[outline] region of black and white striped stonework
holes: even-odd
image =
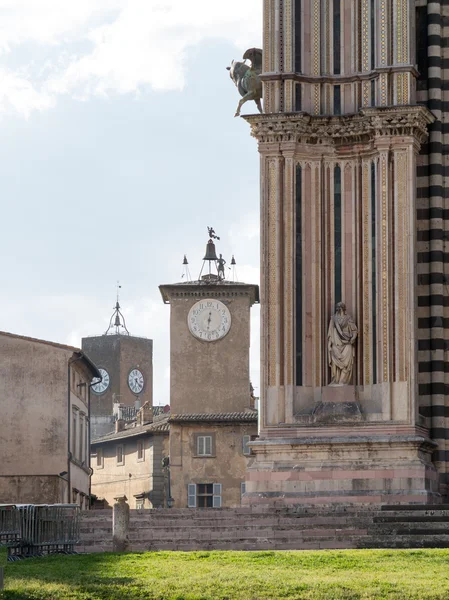
[[[441,483],[448,484],[449,460],[448,420],[449,414],[449,361],[445,360],[449,326],[449,298],[444,265],[448,260],[449,245],[446,240],[449,218],[447,179],[449,172],[448,160],[449,152],[449,123],[445,123],[449,109],[449,0],[431,0],[424,6],[416,6],[417,62],[421,74],[418,83],[418,102],[426,104],[435,117],[435,122],[431,125],[428,143],[423,146],[418,160],[417,175],[418,327],[419,391],[420,413],[428,418],[432,439],[439,444],[434,456],[435,465],[441,474]]]

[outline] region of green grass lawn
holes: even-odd
[[[449,599],[449,550],[361,550],[354,551],[226,552],[171,552],[58,556],[26,560],[7,564],[5,570],[5,589],[0,594],[0,600],[58,600],[62,599],[85,600],[190,600],[223,599],[236,600],[274,599],[342,600],[369,599]]]

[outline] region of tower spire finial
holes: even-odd
[[[119,281],[117,281],[117,285],[116,304],[107,329],[104,335],[108,335],[114,334],[119,335],[123,334],[126,335],[130,335],[126,325],[125,319],[120,309],[119,298],[119,291],[122,287]]]

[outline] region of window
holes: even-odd
[[[103,448],[97,448],[96,461],[96,467],[99,468],[103,468],[104,466],[104,461]]]
[[[71,442],[72,450],[71,448],[72,453],[72,457],[75,458],[76,457],[77,445],[77,429],[78,415],[78,411],[77,409],[73,409],[72,414],[72,438]]]
[[[221,508],[222,504],[222,485],[218,483],[201,483],[197,484],[188,484],[188,507],[193,508]]]
[[[80,461],[84,461],[84,414],[80,412],[79,417],[79,455],[78,457]]]
[[[242,438],[242,451],[245,456],[246,454],[246,456],[251,454],[251,450],[248,444],[251,440],[251,436],[249,435],[244,435]]]
[[[117,445],[116,451],[117,465],[124,465],[124,456],[123,445],[119,445],[118,447]]]
[[[244,495],[246,492],[246,482],[241,482],[241,500],[242,500]]]
[[[90,457],[89,430],[90,425],[89,423],[89,419],[86,415],[85,420],[85,451],[86,463],[88,460],[89,455]],[[89,464],[86,466],[90,466],[90,462]]]
[[[197,456],[213,456],[213,446],[212,441],[213,439],[211,435],[204,436],[202,435],[198,435],[197,438],[196,448],[196,452]]]
[[[140,462],[145,460],[144,442],[143,440],[139,440],[137,443],[137,461],[139,461]]]
[[[72,503],[77,504],[78,502],[78,490],[76,488],[72,488]]]

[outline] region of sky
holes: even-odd
[[[0,199],[2,222],[0,241],[0,330],[80,346],[82,337],[105,332],[116,300],[117,281],[121,281],[120,301],[130,334],[154,339],[154,404],[169,403],[169,307],[162,303],[158,285],[181,281],[183,255],[187,255],[193,279],[199,274],[208,237],[207,226],[213,226],[220,238],[216,248],[228,261],[234,253],[239,281],[259,284],[259,161],[256,144],[245,121],[233,117],[240,96],[225,69],[233,59],[239,60],[247,48],[261,46],[262,18],[260,0],[216,2],[205,0],[0,0]],[[259,387],[259,307],[252,308],[251,375],[257,394]],[[241,114],[257,112],[253,102],[245,104]]]

